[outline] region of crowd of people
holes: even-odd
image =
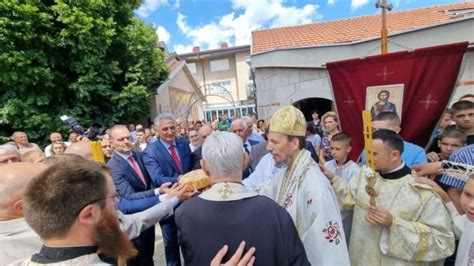
[[[155,225],[161,226],[167,265],[341,265],[474,265],[474,95],[465,95],[445,112],[427,150],[400,137],[401,123],[397,113],[385,110],[375,113],[372,121],[374,168],[368,167],[364,150],[357,162],[350,160],[352,136],[341,131],[337,114],[331,110],[320,117],[318,112],[312,112],[312,121],[306,121],[302,112],[293,106],[282,107],[268,120],[260,120],[254,115],[230,118],[224,115],[214,122],[197,121],[186,125],[173,115],[166,113],[159,114],[150,129],[139,125],[112,125],[96,142],[72,132],[66,142],[58,131],[50,134],[50,144],[43,149],[29,141],[26,132],[13,132],[11,142],[0,145],[0,248],[0,264],[25,265],[61,264],[76,265],[107,264],[130,265],[154,265]],[[210,178],[211,185],[200,192],[179,184],[180,177],[199,168]],[[97,154],[92,142],[101,144],[100,155],[104,157],[105,164],[96,162]]]

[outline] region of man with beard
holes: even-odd
[[[65,161],[64,163],[53,165],[31,181],[27,188],[23,198],[23,211],[26,222],[43,240],[43,245],[40,251],[24,261],[18,263],[20,265],[57,263],[75,265],[88,265],[102,263],[99,254],[117,259],[119,265],[124,265],[127,259],[135,256],[137,252],[127,237],[120,229],[115,208],[115,188],[112,179],[98,166],[92,162],[85,162]]]
[[[304,246],[309,262],[313,265],[349,265],[349,258],[338,203],[331,185],[311,156],[310,152],[304,149],[305,145],[306,123],[305,118],[301,111],[292,106],[287,106],[278,110],[273,116],[270,122],[267,150],[273,155],[274,163],[286,165],[277,174],[263,185],[261,194],[270,197],[287,210],[292,217]]]

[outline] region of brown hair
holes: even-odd
[[[449,128],[449,127],[444,130],[439,138],[440,142],[443,138],[450,138],[457,139],[463,144],[465,144],[467,140],[467,135],[458,129],[454,128]]]
[[[401,123],[401,121],[399,117],[396,113],[392,112],[382,112],[378,114],[373,118],[373,121],[386,121],[390,122],[391,125],[395,127],[399,127]]]
[[[344,142],[348,145],[346,146],[351,146],[351,142],[352,140],[350,135],[344,132],[340,132],[332,136],[330,141],[335,142]]]
[[[103,209],[106,203],[100,200],[105,199],[107,194],[107,181],[100,165],[96,162],[84,160],[78,161],[66,161],[59,164],[54,164],[31,181],[27,188],[23,199],[24,215],[25,219],[31,228],[43,239],[49,239],[53,237],[61,237],[68,233],[71,227],[74,223],[79,212],[87,205],[98,202]]]
[[[38,150],[31,150],[21,155],[21,161],[24,162],[32,162],[36,163],[43,162],[46,158],[45,154],[42,151]]]
[[[452,114],[454,115],[459,112],[467,110],[472,109],[474,108],[474,103],[471,102],[466,100],[462,100],[457,102],[452,105],[451,110]]]

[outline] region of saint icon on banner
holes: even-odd
[[[373,118],[380,113],[385,112],[392,112],[398,114],[399,117],[401,117],[402,104],[403,98],[403,94],[404,84],[395,84],[397,85],[375,86],[367,87],[366,96],[366,110],[370,110]]]

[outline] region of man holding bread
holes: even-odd
[[[242,171],[248,162],[248,156],[243,150],[242,139],[230,132],[215,132],[207,138],[202,147],[201,173],[202,177],[196,176],[199,172],[192,172],[192,178],[188,178],[188,174],[179,179],[192,179],[201,188],[201,183],[205,184],[208,175],[211,184],[210,188],[199,195],[184,202],[175,211],[175,219],[178,230],[178,239],[186,265],[208,265],[219,250],[226,244],[228,249],[227,255],[223,258],[222,263],[227,262],[239,247],[240,242],[245,240],[245,251],[255,249],[253,265],[309,265],[303,245],[299,237],[295,226],[288,212],[272,200],[246,188],[242,183]]]

